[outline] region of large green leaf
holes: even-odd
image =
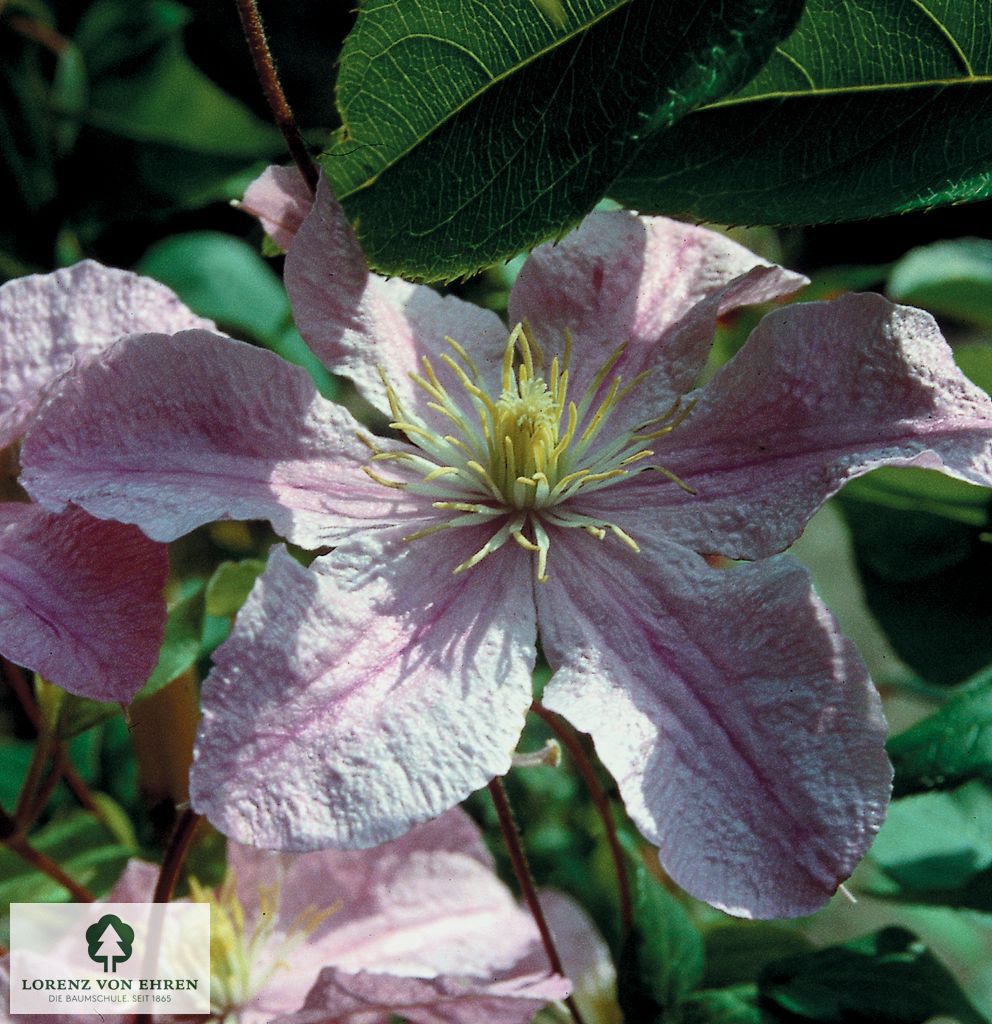
[[[549,16],[548,5],[526,0],[466,4],[459,0],[367,0],[342,51],[337,90],[342,125],[321,162],[354,224],[372,264],[380,270],[431,280],[450,279],[495,262],[568,229],[595,205],[650,132],[667,128],[691,110],[742,87],[795,22],[802,5],[798,0],[729,0],[701,5],[692,0],[565,0],[562,19]]]
[[[733,98],[702,109],[650,143],[610,194],[638,209],[680,213],[721,222],[809,224],[884,215],[992,195],[992,7],[984,0],[812,0],[795,32],[781,45],[759,76]]]
[[[973,779],[982,779],[992,783],[992,674],[987,678],[952,698],[934,714],[889,740],[887,748],[895,768],[894,797],[900,797],[930,789],[951,787]]]

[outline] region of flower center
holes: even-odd
[[[237,895],[234,876],[229,874],[217,890],[208,888],[190,878],[190,896],[193,901],[210,903],[211,1016],[218,1021],[236,1021],[245,1007],[266,987],[273,975],[282,970],[291,970],[291,954],[336,908],[332,907],[322,911],[310,910],[304,913],[283,932],[277,931],[279,900],[279,885],[260,888],[256,920],[250,928],[241,902]]]
[[[645,370],[626,384],[613,372],[627,345],[619,345],[606,359],[577,402],[569,398],[570,336],[566,333],[565,351],[546,364],[542,347],[522,323],[510,333],[504,352],[499,397],[491,397],[471,356],[454,339],[445,339],[452,351],[439,357],[456,377],[464,394],[457,401],[439,379],[428,357],[422,358],[423,374],[410,374],[411,380],[430,397],[427,406],[453,428],[446,434],[404,407],[382,368],[380,372],[393,416],[392,428],[402,432],[421,453],[383,451],[371,437],[360,437],[373,452],[372,462],[392,462],[416,472],[418,479],[388,480],[367,465],[364,471],[378,483],[432,497],[440,520],[406,538],[412,541],[446,529],[492,523],[491,539],[469,559],[454,567],[456,573],[469,569],[511,539],[537,555],[537,578],[545,582],[550,540],[547,525],[581,528],[601,541],[610,533],[636,552],[637,544],[619,525],[580,512],[571,500],[628,476],[634,467],[659,471],[691,493],[691,489],[663,467],[642,462],[654,456],[649,443],[675,429],[693,408],[678,399],[668,411],[633,430],[603,431],[617,407],[648,376]]]

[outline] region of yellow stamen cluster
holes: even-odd
[[[564,351],[547,365],[542,348],[527,327],[521,323],[510,334],[504,351],[499,396],[494,398],[486,391],[479,369],[461,345],[448,337],[451,352],[439,356],[465,392],[459,403],[442,383],[428,357],[422,358],[422,374],[411,374],[411,379],[428,397],[427,406],[451,425],[452,433],[442,433],[405,409],[384,371],[379,369],[393,417],[392,428],[402,432],[422,454],[382,451],[371,438],[362,437],[373,453],[372,462],[392,461],[414,471],[420,479],[390,480],[367,466],[364,471],[380,484],[436,498],[432,505],[447,517],[407,537],[411,541],[451,528],[491,522],[495,531],[484,546],[453,570],[457,573],[472,567],[511,539],[536,554],[538,580],[546,580],[550,540],[546,525],[581,528],[602,541],[609,532],[637,552],[637,543],[617,525],[571,510],[566,502],[581,492],[590,492],[629,475],[633,466],[655,455],[647,444],[675,429],[692,409],[678,401],[662,416],[604,441],[603,432],[614,410],[644,380],[643,372],[624,385],[620,375],[611,375],[627,346],[622,343],[607,357],[578,402],[568,398],[572,338],[566,333]],[[657,470],[687,490],[692,490],[662,466],[640,466]]]
[[[195,879],[190,879],[190,894],[192,901],[210,904],[211,1016],[218,1021],[236,1021],[242,1009],[262,990],[277,971],[293,969],[289,954],[337,908],[304,911],[282,934],[276,934],[280,898],[278,885],[259,889],[256,917],[249,931],[245,911],[237,894],[234,877],[230,875],[217,890],[203,886]]]

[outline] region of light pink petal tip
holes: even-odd
[[[658,845],[663,866],[687,892],[737,916],[768,918],[807,915],[824,903],[856,865],[882,822],[892,774],[884,750],[885,728],[878,697],[858,656],[813,592],[806,572],[786,558],[714,571],[701,558],[668,542],[643,542],[640,555],[623,549],[606,565],[602,549],[583,537],[555,536],[550,582],[537,593],[544,651],[557,671],[544,693],[544,703],[593,736],[598,754],[617,781],[629,812],[645,836]]]
[[[357,529],[420,517],[429,504],[373,482],[361,471],[371,453],[358,439],[359,426],[343,408],[323,400],[304,371],[267,351],[201,330],[172,335],[145,335],[127,338],[64,379],[40,413],[24,445],[22,483],[36,500],[55,509],[72,500],[97,516],[136,523],[151,537],[167,542],[211,520],[268,518],[281,535],[308,548],[329,544]]]
[[[529,704],[535,633],[529,556],[515,545],[502,548],[473,570],[454,577],[450,568],[476,551],[488,537],[466,527],[439,542],[436,536],[406,542],[403,530],[385,531],[341,548],[306,570],[278,548],[238,617],[233,635],[215,654],[215,667],[203,689],[204,713],[190,785],[194,806],[227,835],[252,845],[300,851],[324,846],[367,847],[398,836],[417,822],[433,817],[507,770]]]
[[[697,492],[691,496],[657,474],[644,474],[592,496],[582,509],[590,514],[613,516],[635,536],[642,530],[660,531],[694,549],[739,558],[758,558],[780,551],[794,541],[817,508],[849,479],[883,465],[913,465],[942,471],[977,484],[992,485],[992,400],[960,372],[932,317],[923,311],[894,305],[878,295],[852,294],[830,302],[794,305],[766,316],[743,348],[697,396],[697,406],[685,422],[655,446],[658,460]]]
[[[15,279],[0,287],[0,448],[9,444],[21,434],[44,395],[44,388],[70,367],[73,357],[84,357],[99,352],[124,335],[153,330],[172,332],[192,328],[211,328],[214,324],[196,316],[182,304],[172,291],[151,279],[100,265],[88,260],[53,273]]]
[[[409,373],[424,374],[421,358],[428,356],[442,381],[460,394],[460,385],[439,357],[454,352],[445,339],[449,336],[470,352],[484,381],[491,388],[495,387],[508,332],[495,313],[451,296],[441,296],[433,289],[396,279],[387,280],[371,272],[348,221],[322,178],[313,208],[295,237],[286,261],[286,284],[301,335],[329,368],[352,379],[365,398],[389,416],[390,409],[380,375],[382,368],[406,410],[422,407],[429,397],[410,380]]]
[[[629,212],[595,212],[559,243],[539,246],[526,261],[510,294],[509,322],[527,321],[546,350],[562,352],[566,330],[573,338],[572,392],[580,395],[611,351],[625,341],[629,345],[616,369],[627,381],[645,369],[653,370],[650,378],[628,403],[629,418],[656,414],[689,388],[705,363],[718,316],[744,305],[768,301],[791,294],[807,283],[804,277],[774,266],[715,231],[659,217],[641,217]]]
[[[95,520],[78,508],[54,515],[35,505],[7,503],[0,505],[0,651],[11,660],[34,671],[71,693],[106,702],[128,703],[145,682],[156,664],[165,624],[164,587],[168,568],[165,548],[148,540],[135,527]]]
[[[398,1016],[412,1024],[528,1024],[541,1007],[568,994],[568,984],[563,978],[541,974],[479,980],[444,975],[432,978],[405,978],[369,972],[349,973],[336,968],[326,968],[321,974],[302,1008],[294,1014],[279,1018],[279,1024],[389,1024]]]
[[[239,207],[259,220],[266,232],[281,249],[288,250],[296,233],[313,204],[313,195],[298,169],[294,167],[270,166],[249,186]]]

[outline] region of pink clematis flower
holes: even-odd
[[[303,547],[337,546],[306,569],[279,548],[250,596],[205,685],[192,800],[220,829],[246,843],[285,849],[372,846],[440,813],[507,769],[529,705],[537,636],[554,671],[542,701],[592,736],[633,817],[673,878],[691,893],[736,915],[776,917],[809,913],[824,902],[860,859],[882,820],[891,782],[879,702],[862,663],[796,563],[773,556],[795,540],[814,511],[848,479],[884,464],[930,466],[979,483],[992,483],[992,402],[960,374],[931,317],[870,294],[787,308],[766,316],[739,354],[702,388],[695,388],[719,314],[795,291],[804,281],[704,228],[622,212],[593,214],[563,242],[534,250],[511,292],[508,326],[491,312],[423,287],[371,274],[341,209],[323,184],[305,220],[295,176],[272,170],[245,199],[288,243],[286,280],[301,333],[331,369],[349,376],[403,438],[373,437],[344,411],[320,399],[305,374],[265,353],[203,331],[129,338],[93,362],[50,402],[28,441],[26,486],[53,509],[74,500],[94,514],[132,521],[162,541],[219,516],[267,517],[284,536]],[[710,567],[708,553],[753,561],[726,569]],[[136,398],[155,394],[136,417]]]
[[[550,975],[535,925],[496,876],[478,830],[466,814],[456,809],[373,851],[283,855],[230,844],[226,882],[216,891],[193,883],[193,898],[211,904],[211,1015],[204,1020],[258,1024],[274,1021],[322,1024],[388,1024],[397,1013],[413,1024],[527,1024],[542,1005],[569,995],[569,983],[560,976]],[[155,888],[157,868],[134,860],[108,898],[112,902],[146,902]],[[577,912],[568,901],[556,912],[570,921]],[[72,1024],[92,1016],[66,1016],[60,1022]],[[37,1020],[60,1024],[49,1016]]]
[[[155,667],[165,622],[163,594],[167,565],[165,548],[152,542],[131,525],[101,521],[75,507],[56,514],[28,502],[13,481],[17,472],[18,446],[46,396],[56,392],[63,374],[126,334],[153,328],[172,330],[213,326],[185,309],[172,292],[153,281],[87,261],[67,269],[12,281],[0,287],[0,447],[3,451],[4,503],[0,505],[0,653],[71,692],[103,701],[128,702]]]

